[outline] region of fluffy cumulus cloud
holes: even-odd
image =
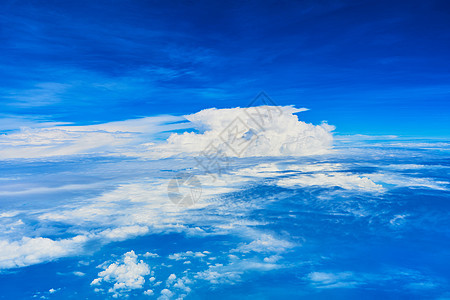
[[[143,256],[147,258],[155,258],[160,256],[156,253],[146,252]]]
[[[149,290],[144,291],[144,295],[151,296],[155,295],[154,294],[154,291],[151,289],[147,289]]]
[[[150,267],[145,263],[142,260],[138,261],[138,257],[134,251],[129,251],[123,255],[123,256],[120,260],[109,265],[102,271],[98,273],[98,278],[94,279],[91,283],[92,286],[100,285],[105,282],[114,284],[111,288],[109,288],[108,292],[118,295],[122,292],[142,288],[145,282],[144,276],[150,274]]]
[[[162,291],[161,289],[160,296],[156,299],[161,300],[167,300],[171,299],[174,295],[174,293],[168,289],[163,289]]]
[[[179,278],[174,274],[170,274],[166,281],[166,288],[162,289],[159,299],[182,299],[186,297],[191,291],[190,285],[194,282],[186,276]]]
[[[226,270],[222,264],[218,264],[216,265],[210,266],[207,270],[196,273],[196,278],[207,281],[212,284],[216,285],[217,284],[232,284],[241,280],[241,276],[244,272],[241,270]]]
[[[241,157],[260,156],[306,155],[326,153],[330,148],[333,140],[331,132],[335,128],[327,124],[316,125],[308,124],[299,120],[296,114],[304,110],[288,106],[281,107],[275,106],[261,106],[259,107],[223,109],[207,109],[186,117],[201,133],[187,132],[180,134],[174,133],[168,138],[168,143],[160,148],[167,153],[175,154],[178,148],[187,153],[198,153],[202,151],[219,151],[228,156],[237,156]]]

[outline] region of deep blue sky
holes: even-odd
[[[450,1],[103,1],[18,1],[0,1],[0,117],[16,116],[86,124],[167,113],[176,114],[192,113],[208,107],[223,107],[246,106],[259,91],[264,90],[279,104],[311,108],[301,116],[306,121],[315,123],[325,120],[336,126],[339,133],[392,134],[411,136],[450,136]]]

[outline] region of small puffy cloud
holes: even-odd
[[[264,262],[269,263],[275,263],[282,258],[281,256],[277,255],[271,255],[273,256],[266,257],[264,258]]]
[[[176,278],[176,275],[175,274],[171,274],[168,278],[166,282],[166,285],[169,286],[171,285]]]
[[[190,279],[186,276],[179,278],[174,274],[170,274],[167,280],[166,281],[166,288],[170,290],[174,298],[181,299],[188,295],[191,291],[191,288],[188,286],[193,283]]]
[[[138,261],[138,257],[133,250],[123,254],[123,257],[118,261],[107,266],[104,271],[102,271],[97,275],[100,276],[91,282],[91,285],[98,285],[104,282],[113,283],[113,287],[108,290],[116,295],[123,291],[142,288],[145,281],[144,276],[150,274],[150,269],[148,265],[142,261]]]
[[[150,289],[149,289],[145,291],[144,290],[144,295],[150,296],[154,295],[154,291]]]
[[[262,234],[255,240],[247,244],[243,244],[233,251],[248,253],[252,251],[260,253],[275,252],[283,252],[287,249],[292,248],[296,245],[286,240],[275,239],[272,235],[266,234]]]
[[[161,289],[161,294],[159,298],[158,296],[158,300],[167,300],[171,299],[174,295],[174,293],[168,289],[163,289],[162,291]]]
[[[151,258],[159,257],[159,255],[155,253],[147,252],[143,255],[143,256],[147,258],[153,257]]]
[[[186,252],[175,253],[168,256],[169,259],[174,260],[185,260],[188,258],[193,257],[200,258],[205,257],[208,252],[207,251],[201,252],[186,251]]]
[[[212,284],[231,284],[240,281],[243,271],[234,270],[232,271],[227,271],[221,270],[222,268],[215,266],[211,266],[210,268],[204,271],[200,272],[197,273],[195,277],[198,279],[206,280]]]
[[[56,289],[51,288],[49,291],[50,294],[53,294],[60,290],[60,288]]]
[[[186,277],[184,277],[176,280],[173,285],[173,288],[177,289],[186,294],[188,294],[191,290],[191,288],[187,286],[187,285],[192,283],[193,282]]]

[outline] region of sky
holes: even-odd
[[[188,296],[192,299],[228,298],[245,299],[287,299],[299,297],[317,299],[450,298],[450,191],[450,100],[450,1],[266,1],[0,0],[0,299],[49,299],[125,297],[136,300],[151,295],[164,299]],[[246,108],[262,90],[271,97],[270,106]]]
[[[315,124],[326,121],[336,127],[336,134],[398,135],[408,137],[450,137],[449,111],[450,105],[450,3],[446,1],[55,1],[3,1],[0,5],[0,118],[0,133],[41,123],[87,125],[165,114],[180,115],[194,113],[206,108],[228,108],[247,105],[261,91],[265,91],[278,105],[292,105],[311,109],[301,113],[301,120]]]

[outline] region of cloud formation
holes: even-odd
[[[63,126],[43,127],[37,123],[34,127],[23,127],[18,131],[13,131],[0,136],[0,159],[23,158],[36,158],[88,154],[100,154],[160,158],[181,155],[197,155],[204,151],[214,150],[228,156],[283,156],[287,155],[300,156],[326,153],[331,147],[333,138],[331,132],[335,128],[327,124],[313,125],[300,121],[295,114],[305,110],[286,106],[262,106],[258,107],[223,109],[207,109],[186,117],[166,116],[151,117],[83,126]],[[174,133],[164,142],[158,141],[157,136],[165,132],[184,128],[184,134]],[[199,133],[185,130],[194,127]]]
[[[227,156],[236,157],[269,156],[295,156],[321,154],[326,153],[331,147],[333,138],[331,132],[335,128],[325,123],[318,125],[312,125],[299,120],[296,114],[307,109],[298,109],[291,106],[261,106],[257,107],[222,109],[210,108],[185,117],[201,132],[186,132],[182,134],[174,133],[168,139],[168,144],[161,148],[174,154],[179,148],[184,152],[191,153],[207,152],[213,149]]]
[[[88,237],[80,235],[69,239],[56,240],[40,237],[34,238],[24,237],[20,240],[11,242],[4,240],[0,240],[0,269],[13,268],[26,266],[56,259],[64,256],[75,255],[81,252],[84,244],[88,239]]]
[[[98,273],[98,278],[94,279],[90,284],[94,286],[99,285],[104,282],[111,283],[114,285],[107,291],[116,295],[130,290],[142,288],[145,282],[144,276],[150,274],[150,267],[145,263],[142,260],[138,261],[138,257],[133,250],[132,250],[124,254],[122,258],[106,267],[105,270]]]

